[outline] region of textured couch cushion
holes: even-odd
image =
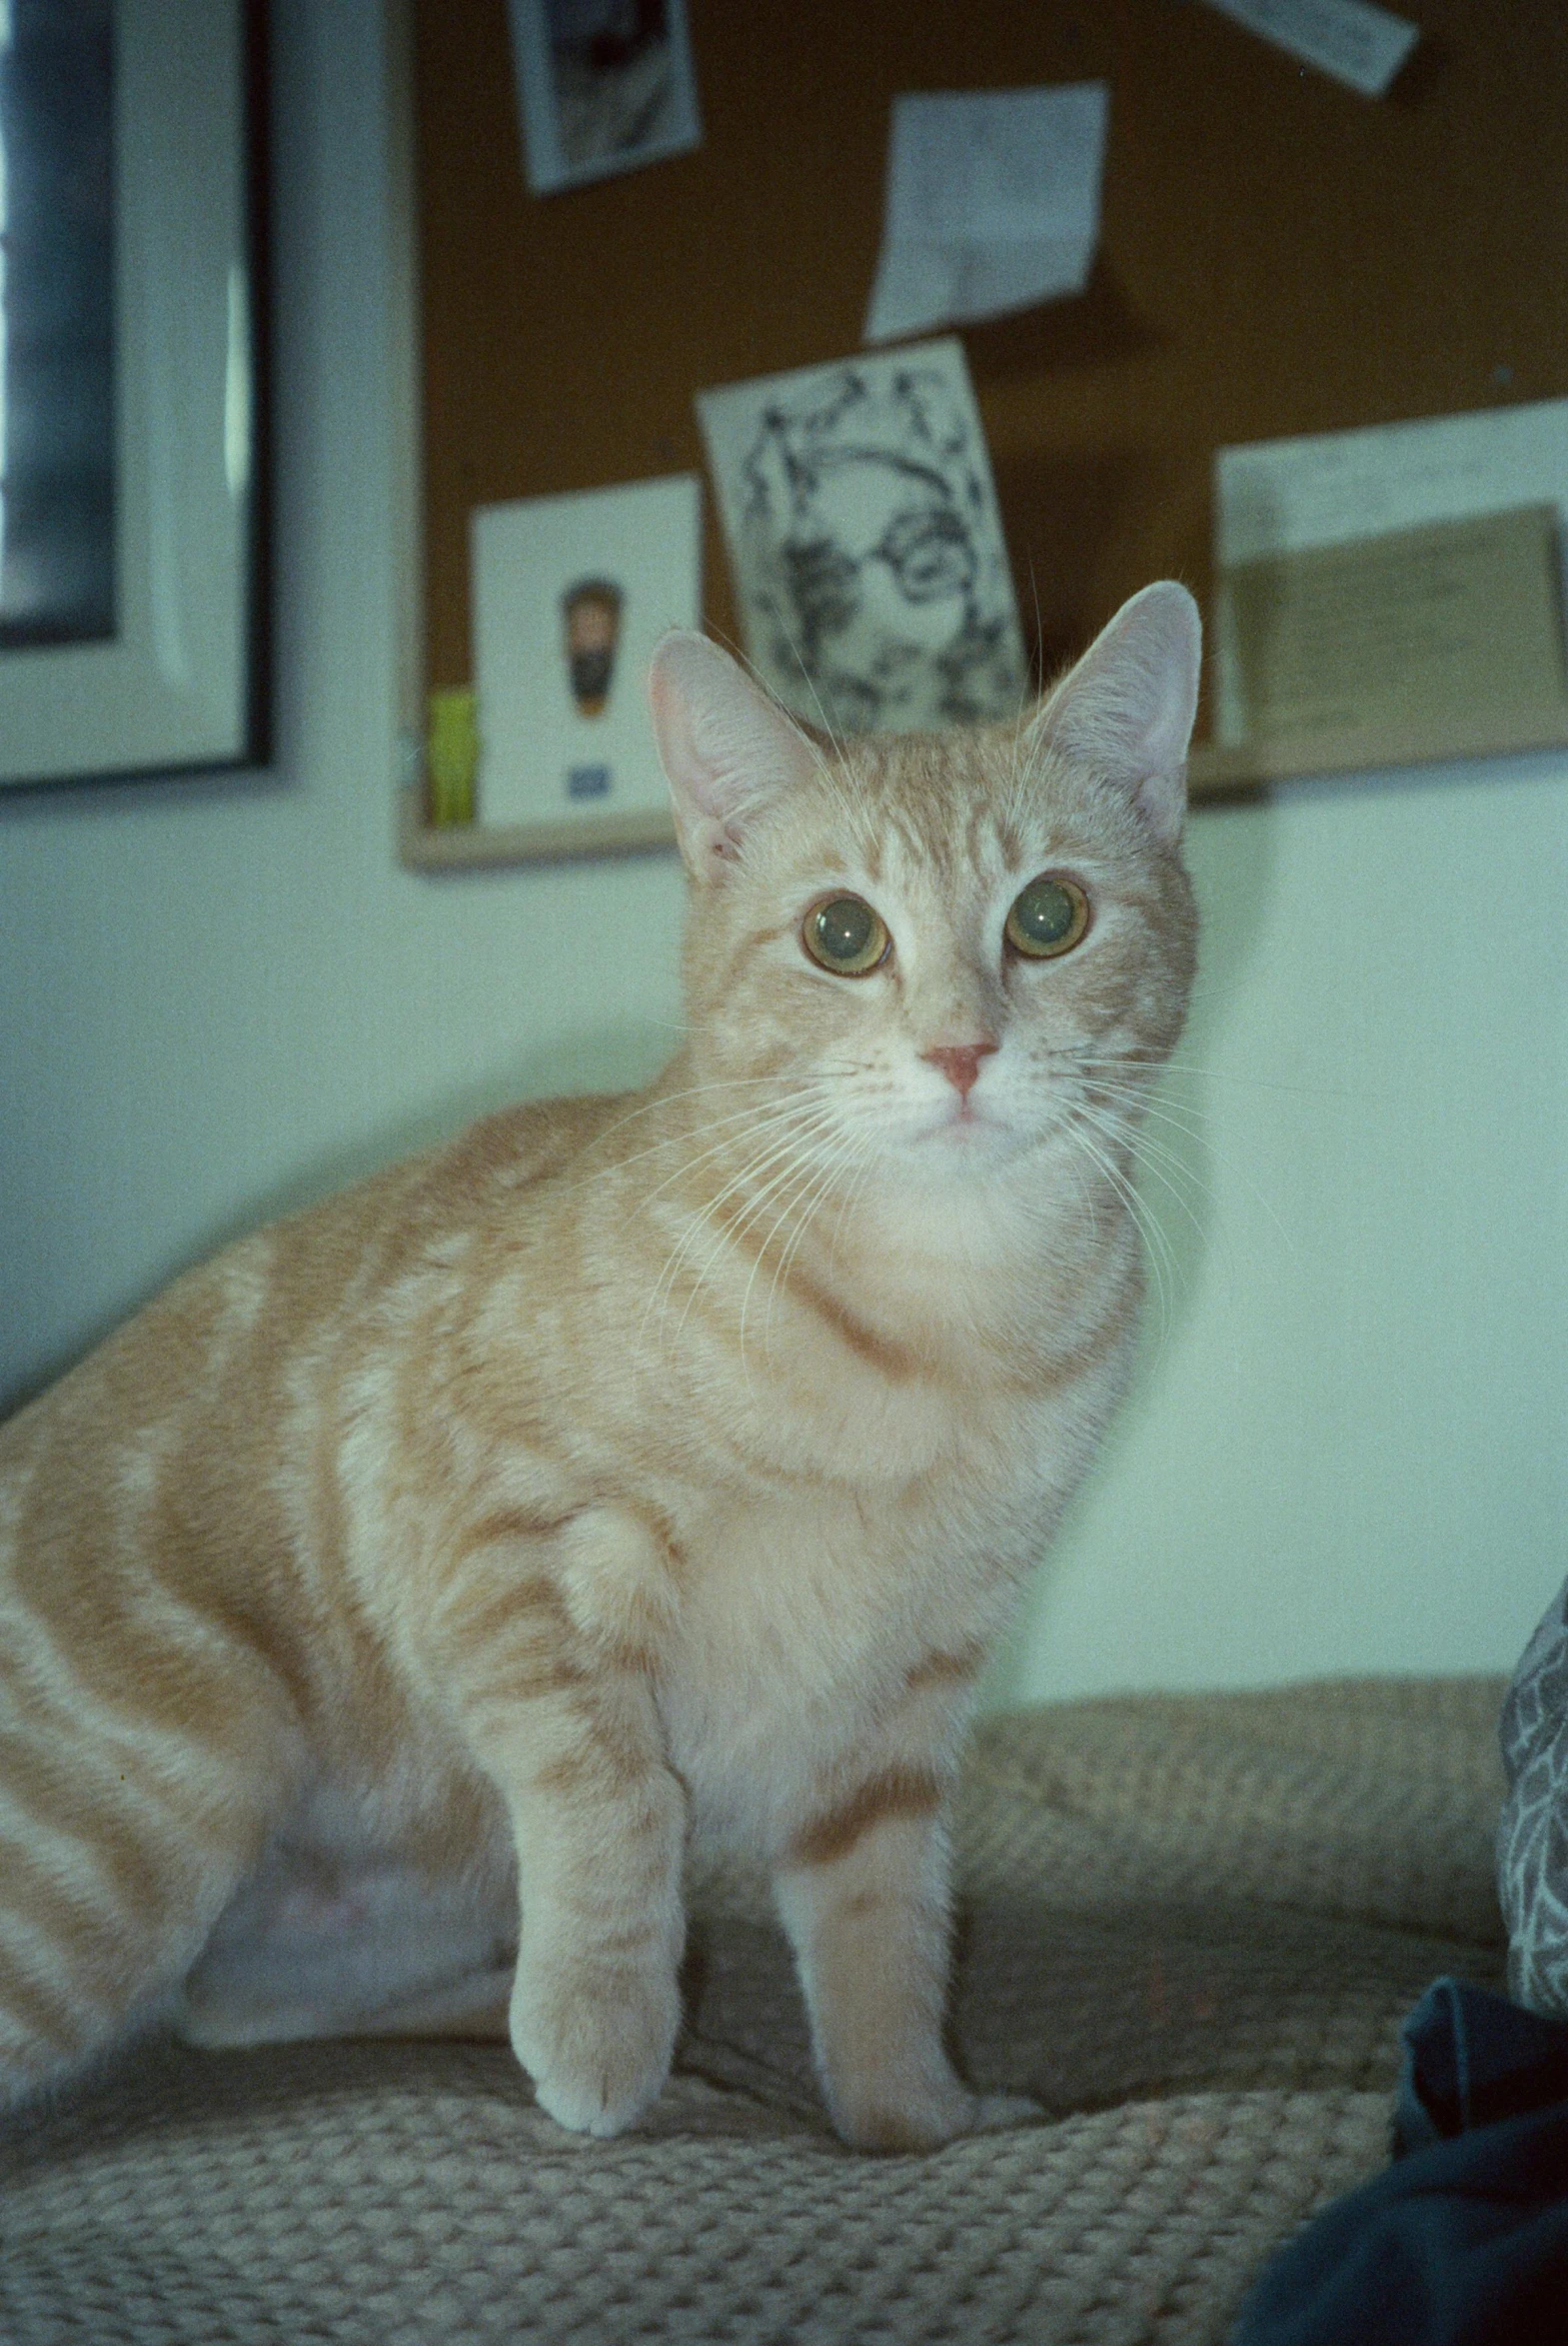
[[[1496,1983],[1504,1965],[1490,1854],[1501,1790],[1495,1733],[1499,1680],[1332,1683],[1249,1695],[1100,1700],[1008,1715],[979,1733],[957,1820],[964,1900],[953,2014],[962,2061],[977,2084],[1030,2091],[1048,2112],[1039,2127],[958,2143],[929,2158],[866,2159],[843,2151],[826,2129],[812,2084],[799,2000],[761,1883],[737,1874],[698,1882],[681,2069],[644,2129],[606,2144],[567,2136],[542,2115],[503,2048],[361,2042],[214,2056],[157,2046],[97,2085],[0,2133],[0,2340],[123,2342],[583,2340],[1124,2341],[1221,2338],[1269,2249],[1320,2204],[1381,2164],[1400,2017],[1439,1971]]]

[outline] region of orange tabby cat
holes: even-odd
[[[976,1671],[1098,1439],[1126,1373],[1141,1275],[1127,1180],[1137,1110],[1180,1029],[1193,964],[1194,910],[1178,852],[1199,646],[1192,599],[1169,583],[1134,598],[1026,724],[819,749],[700,636],[665,640],[649,688],[690,880],[687,1046],[644,1095],[528,1105],[229,1249],[170,1288],[0,1433],[0,2101],[21,2098],[152,2024],[213,2044],[356,2031],[471,2033],[505,2025],[547,2111],[601,2135],[630,2125],[661,2090],[676,2041],[686,1848],[743,1846],[767,1860],[795,1953],[832,2121],[857,2146],[920,2147],[1021,2113],[971,2094],[941,2049],[950,1896],[943,1815]]]

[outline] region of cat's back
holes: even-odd
[[[216,1511],[274,1475],[280,1439],[296,1440],[308,1395],[396,1317],[397,1299],[441,1278],[478,1240],[508,1226],[524,1232],[553,1178],[626,1110],[619,1095],[524,1104],[483,1119],[449,1143],[365,1178],[311,1207],[243,1237],[172,1282],[49,1388],[0,1426],[0,1571],[53,1566],[69,1548],[89,1547],[101,1558],[144,1536],[152,1498],[185,1513]],[[161,1530],[166,1549],[184,1544],[166,1520]]]

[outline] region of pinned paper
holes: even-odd
[[[1215,462],[1215,556],[1220,569],[1272,555],[1346,542],[1430,522],[1477,517],[1542,501],[1556,505],[1568,535],[1568,398],[1338,432],[1239,445],[1219,450]]]
[[[1329,746],[1335,763],[1358,766],[1561,741],[1568,726],[1559,608],[1557,510],[1544,504],[1490,516],[1429,524],[1380,537],[1253,561],[1222,574],[1221,589],[1233,666],[1231,709],[1246,745],[1315,766]]]
[[[701,483],[696,476],[676,476],[609,489],[518,501],[477,509],[472,520],[472,577],[479,736],[478,814],[487,826],[539,824],[577,813],[584,805],[613,814],[664,810],[669,796],[647,722],[643,685],[653,651],[663,631],[700,624]]]
[[[1278,771],[1527,747],[1568,734],[1560,624],[1568,523],[1568,399],[1223,449],[1215,460],[1214,733],[1224,751],[1273,745]]]
[[[616,0],[507,0],[528,179],[535,195],[573,187],[690,151],[702,141],[686,0],[643,0],[641,5],[622,5]]]
[[[1271,43],[1368,97],[1382,97],[1419,39],[1419,27],[1365,0],[1208,0],[1209,5]]]
[[[1084,289],[1096,250],[1108,105],[1107,85],[1092,83],[1001,91],[902,95],[893,100],[888,156],[883,240],[864,331],[866,342],[888,341],[946,324],[978,322]]]
[[[798,718],[836,732],[903,732],[1016,715],[1027,688],[1027,671],[988,454],[960,342],[945,340],[730,386],[700,395],[698,407],[718,494],[746,648],[763,681]]]

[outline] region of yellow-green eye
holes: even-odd
[[[1082,939],[1089,922],[1088,900],[1077,884],[1063,877],[1042,876],[1030,882],[1018,895],[1007,915],[1004,932],[1007,943],[1019,954],[1034,959],[1054,958],[1068,952]]]
[[[801,934],[806,952],[819,966],[835,974],[855,977],[869,973],[882,962],[891,944],[885,925],[872,908],[857,896],[845,895],[824,900],[807,912]]]

